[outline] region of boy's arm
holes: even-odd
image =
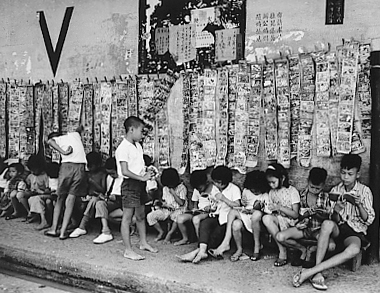
[[[77,127],[75,131],[79,133],[80,134],[82,134],[84,130],[84,126],[82,125],[81,125]]]
[[[125,176],[129,177],[129,178],[141,181],[146,181],[150,179],[151,179],[151,173],[149,172],[144,175],[145,176],[138,175],[130,171],[128,167],[128,162],[124,161],[121,161],[120,163],[122,175]]]
[[[181,206],[183,206],[185,204],[185,200],[181,198],[182,197],[180,196],[185,197],[187,192],[186,193],[186,188],[183,188],[178,192],[182,193],[179,195],[178,196],[176,192],[173,188],[169,188],[169,191],[174,198],[177,203]],[[181,194],[183,193],[185,193],[185,194]]]
[[[61,154],[64,155],[68,155],[72,153],[73,151],[72,147],[70,145],[66,151],[61,148],[56,142],[53,138],[52,138],[47,141],[47,142],[50,146]]]

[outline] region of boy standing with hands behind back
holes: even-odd
[[[130,226],[134,213],[136,217],[136,224],[140,238],[140,250],[145,250],[156,253],[157,250],[149,245],[146,240],[145,211],[145,204],[149,199],[146,193],[146,181],[152,178],[151,172],[146,173],[142,147],[139,142],[143,136],[142,131],[145,123],[140,119],[134,116],[129,116],[124,122],[126,134],[123,140],[118,147],[115,153],[116,162],[119,175],[123,177],[121,190],[123,209],[123,215],[121,225],[121,234],[126,248],[123,256],[132,260],[142,260],[146,258],[138,254],[132,250],[130,238]]]

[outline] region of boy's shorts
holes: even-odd
[[[57,194],[59,197],[68,195],[69,194],[79,197],[86,196],[87,190],[87,183],[85,171],[85,164],[79,163],[72,163],[66,162],[61,165],[59,172],[58,185]]]
[[[359,233],[355,231],[346,223],[339,225],[339,236],[338,236],[336,241],[338,245],[343,244],[344,240],[352,236],[358,237],[361,241],[361,246],[362,248],[367,246],[369,243],[369,242],[363,233]]]
[[[139,207],[143,205],[147,202],[149,201],[149,197],[147,196],[146,189],[146,182],[141,181],[130,178],[126,179],[127,178],[124,178],[121,187],[121,191],[123,208],[134,208]]]

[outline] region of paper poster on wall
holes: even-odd
[[[234,141],[236,126],[235,128],[236,120],[236,115],[237,89],[238,73],[239,65],[232,65],[227,67],[229,72],[228,73],[228,130],[227,153],[227,164],[231,169],[234,165],[234,156],[235,152],[234,148],[235,146]]]
[[[7,94],[9,98],[8,103],[8,119],[9,117],[8,125],[9,129],[8,136],[8,158],[13,159],[18,159],[20,154],[20,138],[19,134],[20,122],[20,112],[19,114],[20,100],[19,89],[15,83],[9,83],[7,89]]]
[[[169,51],[171,54],[177,65],[184,64],[182,63],[188,62],[196,58],[195,38],[195,24],[187,24],[185,25],[177,25],[169,27]]]
[[[182,74],[182,90],[183,106],[182,110],[183,116],[183,132],[182,130],[183,143],[179,171],[178,169],[179,174],[184,174],[186,170],[188,162],[189,141],[190,113],[189,114],[190,106],[191,86],[190,82],[191,82],[189,74]]]
[[[230,61],[234,60],[238,58],[237,54],[238,36],[240,32],[240,28],[232,28],[230,29],[224,29],[215,31],[216,38],[215,41],[215,61],[217,62],[226,61]]]
[[[169,49],[169,28],[167,27],[157,27],[155,31],[155,40],[156,50],[158,55],[164,55]]]
[[[93,150],[97,152],[100,152],[101,144],[101,132],[102,114],[101,107],[102,109],[101,102],[101,85],[98,83],[94,83],[96,84],[93,84],[94,95],[93,99],[94,103],[94,121],[93,142]]]
[[[59,108],[59,118],[60,130],[65,134],[68,130],[68,115],[69,95],[69,87],[67,83],[61,83],[58,85],[59,99],[60,103]],[[37,121],[37,115],[36,117],[36,123]]]
[[[100,96],[101,114],[100,133],[101,137],[100,142],[100,152],[103,158],[107,158],[110,154],[111,132],[110,134],[111,118],[111,108],[113,96],[112,86],[111,82],[101,82],[100,89]]]
[[[83,97],[83,83],[79,82],[80,81],[76,81],[71,84],[70,91],[69,103],[68,120],[68,131],[71,132],[76,130],[80,124],[81,113]]]
[[[83,103],[83,114],[82,118],[83,120],[82,124],[84,128],[84,130],[82,134],[82,142],[86,153],[92,152],[93,150],[93,127],[94,121],[93,104],[94,92],[92,84],[85,84],[84,86]]]
[[[158,169],[161,170],[165,169],[171,166],[170,153],[170,133],[168,121],[167,116],[167,106],[165,105],[163,109],[157,113],[156,118],[157,141],[158,142],[157,146],[158,152]]]
[[[205,27],[209,24],[216,23],[220,23],[220,14],[219,7],[207,7],[209,8],[204,8],[191,10],[191,23],[195,24],[196,28],[195,27],[196,48],[207,47],[214,43],[214,36],[208,31],[204,31]]]

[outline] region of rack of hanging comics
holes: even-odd
[[[300,166],[309,167],[312,156],[323,157],[332,157],[348,153],[360,153],[365,151],[363,140],[370,138],[371,122],[370,61],[370,44],[350,40],[345,42],[334,51],[296,54],[260,63],[248,63],[242,60],[238,63],[200,71],[190,70],[175,74],[171,73],[156,75],[131,75],[119,80],[93,82],[77,80],[70,82],[40,82],[33,84],[15,80],[0,80],[0,153],[2,157],[27,159],[31,153],[42,152],[54,161],[60,157],[43,145],[49,133],[55,131],[74,131],[80,124],[84,126],[82,137],[86,152],[99,151],[104,157],[113,155],[124,134],[123,122],[129,115],[137,115],[145,121],[147,126],[143,142],[144,152],[154,158],[155,163],[159,168],[176,167],[182,174],[189,167],[191,171],[217,165],[226,165],[244,174],[247,168],[257,166],[259,160],[278,161],[288,168],[293,158]],[[176,87],[175,102],[170,96]],[[259,150],[264,153],[260,157]]]

